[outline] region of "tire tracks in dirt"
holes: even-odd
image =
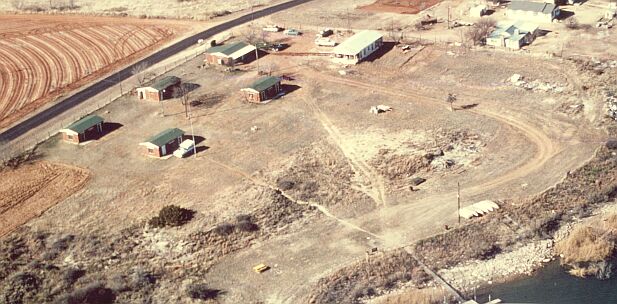
[[[554,141],[541,131],[523,120],[492,110],[480,104],[478,107],[466,111],[493,119],[518,131],[533,143],[536,147],[537,151],[527,162],[508,173],[465,189],[465,192],[469,194],[477,194],[504,184],[510,181],[527,175],[539,169],[556,154],[560,151]],[[407,89],[391,88],[386,88],[376,85],[368,84],[364,82],[327,75],[322,75],[331,82],[366,89],[385,94],[409,99],[432,106],[443,102],[436,98],[427,96],[423,94],[412,92]]]
[[[331,121],[313,100],[305,99],[305,102],[314,110],[315,116],[335,143],[345,156],[353,171],[364,179],[359,190],[363,192],[373,199],[377,205],[386,205],[386,189],[383,177],[367,164],[364,160],[357,156],[356,151],[344,143],[344,137]]]

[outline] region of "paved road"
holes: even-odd
[[[312,0],[293,0],[284,3],[262,9],[251,14],[245,15],[218,25],[180,41],[168,47],[157,52],[138,62],[111,75],[104,79],[92,84],[66,99],[12,127],[0,134],[0,142],[8,142],[17,138],[32,129],[76,106],[115,85],[118,81],[122,81],[132,76],[131,70],[133,66],[142,62],[146,62],[153,65],[162,61],[194,45],[198,39],[206,39],[222,32],[250,21],[254,19],[266,16],[310,1]]]

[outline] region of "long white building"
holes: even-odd
[[[333,49],[333,54],[334,56],[333,61],[338,63],[349,64],[356,64],[363,60],[380,48],[383,44],[383,38],[382,34],[376,31],[365,30],[358,33],[348,39]]]

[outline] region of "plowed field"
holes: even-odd
[[[25,165],[13,170],[7,169],[0,171],[0,223],[0,236],[6,234],[34,217],[38,216],[46,210],[82,188],[89,178],[89,172],[83,169],[45,162]]]
[[[147,53],[171,38],[184,28],[168,22],[136,19],[59,16],[40,16],[34,17],[22,15],[0,15],[0,128],[6,127],[22,117],[60,96],[110,71],[115,67],[125,64]]]

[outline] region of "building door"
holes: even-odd
[[[143,99],[142,100],[146,97],[144,97],[144,93],[145,92],[141,91],[139,93],[139,99]]]
[[[166,145],[163,145],[161,148],[161,156],[167,155],[166,154]]]

